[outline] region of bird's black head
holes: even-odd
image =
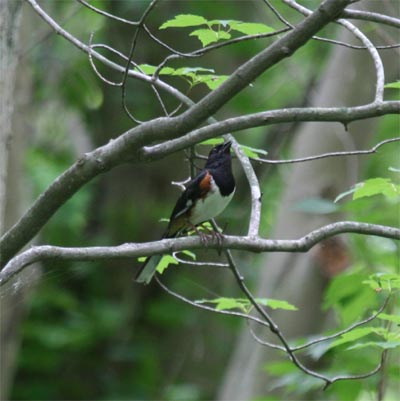
[[[212,167],[214,168],[226,163],[230,164],[231,160],[230,150],[232,142],[231,144],[230,140],[229,142],[224,143],[216,146],[212,148],[209,154],[207,162],[205,167],[208,168]]]

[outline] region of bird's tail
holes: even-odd
[[[151,280],[155,273],[156,273],[157,267],[163,255],[154,255],[147,258],[139,269],[134,279],[135,282],[148,284]],[[162,239],[170,238],[174,238],[178,233],[176,230],[171,233],[170,226],[168,228],[161,238]]]
[[[147,258],[146,260],[140,268],[136,275],[134,280],[139,283],[143,283],[148,284],[151,280],[155,273],[158,265],[163,255],[154,255],[152,256]]]

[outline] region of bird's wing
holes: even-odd
[[[207,170],[203,170],[191,181],[190,181],[185,190],[178,199],[172,213],[170,218],[170,222],[167,231],[166,236],[173,236],[182,229],[186,222],[184,218],[187,211],[189,211],[192,206],[196,200],[204,196],[208,192],[210,183],[211,176]]]

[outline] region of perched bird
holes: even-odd
[[[232,198],[235,190],[235,181],[232,173],[230,147],[231,149],[231,141],[218,145],[211,149],[205,166],[194,179],[190,181],[186,188],[177,201],[171,215],[168,227],[162,238],[174,238],[190,230],[193,230],[198,233],[197,226],[219,215],[225,208]],[[146,260],[139,270],[135,278],[135,282],[149,283],[156,271],[157,266],[163,255],[155,255],[146,259]]]

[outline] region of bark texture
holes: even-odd
[[[22,172],[26,141],[25,129],[23,116],[26,107],[30,102],[30,75],[19,62],[21,35],[21,2],[17,0],[0,0],[0,233],[5,232],[20,216],[29,198],[28,193],[29,189],[24,185]],[[25,285],[28,277],[30,282],[34,281],[35,271],[33,265],[15,281],[10,282],[1,292],[0,297],[0,399],[4,400],[9,398],[20,340],[19,330],[26,308],[25,300],[30,291],[30,286]]]
[[[1,0],[0,3],[0,89],[1,93],[0,100],[0,233],[4,233],[6,196],[6,181],[8,169],[8,162],[11,139],[11,122],[15,99],[14,93],[15,85],[17,60],[18,40],[18,29],[20,18],[21,1]]]

